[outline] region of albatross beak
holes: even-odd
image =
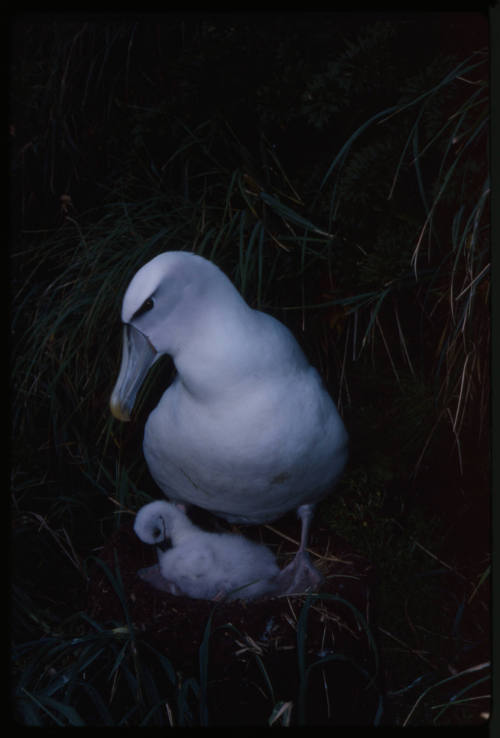
[[[131,412],[138,392],[148,371],[159,355],[147,337],[130,324],[125,324],[123,330],[123,341],[122,360],[119,374],[110,399],[110,408],[113,416],[122,421],[129,421]]]

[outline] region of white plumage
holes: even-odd
[[[208,260],[187,252],[166,252],[152,259],[135,274],[125,293],[122,308],[124,331],[122,366],[110,402],[114,416],[128,421],[139,388],[150,366],[163,354],[171,354],[178,374],[146,422],[143,449],[151,474],[166,496],[173,501],[200,506],[230,521],[253,524],[273,520],[296,508],[302,520],[301,545],[296,559],[282,573],[282,591],[301,591],[319,586],[320,577],[309,561],[305,550],[309,526],[315,504],[334,488],[347,460],[347,434],[341,419],[315,368],[311,367],[291,332],[275,318],[250,308],[224,273]]]
[[[270,550],[239,535],[227,533],[210,533],[197,528],[182,511],[174,505],[165,501],[155,501],[141,508],[137,514],[134,525],[134,529],[139,538],[146,543],[160,545],[170,538],[173,548],[158,551],[159,568],[163,581],[159,586],[174,594],[183,594],[196,599],[212,599],[222,596],[232,599],[251,599],[271,593],[276,586],[274,580],[279,571],[275,558]],[[152,571],[146,570],[146,579],[151,579]]]

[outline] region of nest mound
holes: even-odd
[[[200,678],[200,652],[207,625],[210,629],[208,656],[208,706],[211,724],[267,724],[276,703],[289,703],[293,722],[297,715],[299,698],[306,701],[308,724],[373,724],[378,696],[371,680],[375,671],[373,642],[369,633],[373,571],[369,562],[357,554],[327,528],[315,525],[310,536],[311,559],[326,578],[322,590],[314,596],[301,595],[275,597],[253,601],[216,602],[176,596],[153,589],[137,576],[137,571],[156,562],[156,549],[145,545],[135,536],[131,524],[122,527],[112,535],[98,556],[114,574],[119,573],[128,612],[137,633],[169,659],[178,674]],[[123,605],[114,586],[102,567],[96,566],[90,575],[88,612],[99,621],[124,621]],[[265,543],[276,553],[280,567],[289,562],[297,550],[299,525],[291,514],[276,525],[242,529],[244,536]],[[303,682],[307,669],[307,688]]]

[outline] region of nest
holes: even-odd
[[[176,596],[153,589],[137,576],[137,571],[156,562],[156,550],[140,542],[129,524],[122,527],[113,534],[98,555],[113,574],[119,572],[122,588],[122,599],[102,567],[95,566],[90,576],[88,612],[100,622],[124,622],[123,596],[136,633],[165,655],[181,675],[198,677],[200,672],[200,648],[209,626],[208,675],[211,724],[255,724],[268,722],[275,703],[284,703],[296,716],[300,689],[304,690],[304,670],[309,669],[305,699],[308,724],[372,724],[376,708],[375,690],[370,688],[375,662],[370,630],[373,571],[371,564],[325,528],[314,524],[310,539],[310,556],[325,578],[321,592],[314,595],[281,596],[251,601],[216,602]],[[298,547],[299,522],[291,514],[276,524],[242,529],[244,535],[264,543],[276,553],[280,567],[290,562]]]

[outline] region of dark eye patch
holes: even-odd
[[[144,302],[138,310],[132,315],[132,320],[139,317],[149,311],[154,307],[154,301],[152,297],[148,297]]]

